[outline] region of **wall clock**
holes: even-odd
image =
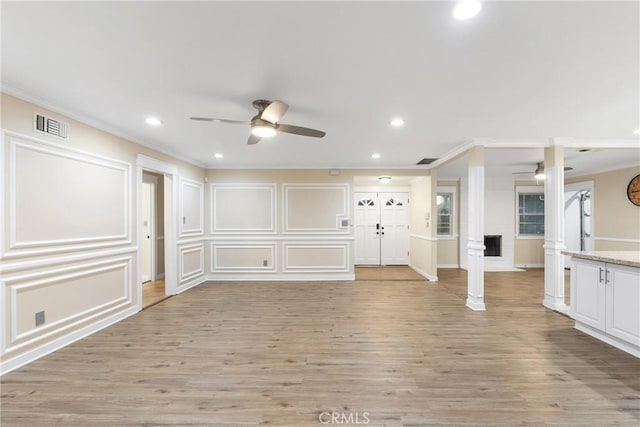
[[[635,177],[631,179],[627,188],[627,195],[630,201],[636,206],[640,206],[640,175],[636,175]]]

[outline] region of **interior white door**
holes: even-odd
[[[151,239],[152,229],[152,222],[153,184],[145,182],[143,182],[142,187],[142,283],[152,280],[152,243]]]
[[[380,193],[380,221],[381,227],[380,231],[381,235],[381,265],[408,265],[409,261],[409,202],[408,193],[392,192],[387,193]]]
[[[377,193],[373,192],[356,192],[354,196],[355,207],[354,212],[355,255],[355,264],[360,265],[380,265],[380,212],[379,199]]]

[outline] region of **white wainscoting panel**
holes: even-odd
[[[76,150],[61,144],[44,141],[5,132],[2,136],[2,152],[9,155],[3,162],[6,201],[9,211],[8,217],[3,217],[2,227],[6,231],[2,244],[2,258],[57,253],[73,250],[93,249],[117,245],[131,244],[131,233],[130,190],[131,186],[130,167],[127,163]]]
[[[204,275],[204,242],[196,243],[179,246],[179,283],[183,284],[199,276]]]
[[[283,272],[307,272],[311,273],[318,272],[350,272],[350,246],[349,242],[340,243],[334,242],[323,243],[311,241],[309,242],[283,243]]]
[[[275,196],[276,184],[211,184],[210,189],[211,211],[210,216],[212,234],[276,234],[275,222],[276,212],[276,203]]]
[[[258,242],[234,242],[232,243],[211,243],[211,273],[220,272],[264,273],[269,272],[275,272],[277,264],[276,255],[276,243]]]
[[[283,184],[283,233],[329,234],[350,234],[349,226],[341,226],[341,220],[350,218],[349,211],[350,184]]]
[[[135,305],[133,298],[133,255],[128,255],[110,259],[92,260],[69,266],[47,269],[7,276],[0,282],[2,294],[8,296],[7,306],[10,310],[3,310],[3,321],[6,327],[2,344],[3,353],[14,351],[28,345],[48,342],[50,337],[86,324],[93,319],[106,316]],[[45,324],[35,327],[35,312],[45,311]]]
[[[203,224],[204,214],[204,187],[202,183],[184,178],[180,178],[180,200],[179,204],[180,210],[179,219],[180,229],[180,237],[185,237],[197,235],[202,235],[204,232]]]

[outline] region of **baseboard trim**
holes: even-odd
[[[75,331],[54,340],[17,356],[0,362],[0,376],[10,372],[49,354],[116,323],[139,312],[139,308],[135,306],[113,315]]]
[[[205,282],[208,280],[206,276],[199,276],[199,277],[188,282],[182,285],[178,286],[177,290],[176,295],[180,294]]]
[[[574,328],[593,337],[634,356],[640,359],[640,347],[634,345],[618,339],[608,334],[602,332],[590,326],[578,321],[576,321]]]
[[[438,264],[437,267],[439,269],[458,269],[460,268],[459,264]]]
[[[483,301],[479,301],[470,297],[468,297],[466,301],[466,307],[474,311],[486,311],[486,306],[484,302]]]
[[[225,273],[221,274],[211,274],[206,277],[206,281],[351,281],[355,280],[355,274],[348,273],[346,274],[275,274],[274,273],[268,274]]]
[[[438,277],[432,275],[413,265],[409,264],[409,267],[413,269],[416,272],[427,279],[431,282],[436,282],[438,281]]]
[[[525,268],[544,268],[544,264],[515,264],[513,265],[517,268],[527,269]]]

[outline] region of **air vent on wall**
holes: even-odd
[[[417,165],[428,165],[438,159],[435,158],[424,158],[418,162]]]
[[[41,132],[66,140],[68,139],[68,127],[67,123],[48,117],[38,113],[34,113],[34,130]]]

